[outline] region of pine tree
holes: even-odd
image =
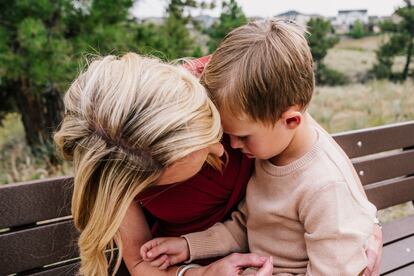
[[[378,78],[388,78],[405,80],[412,72],[410,72],[410,64],[412,59],[414,42],[414,7],[411,0],[404,0],[406,6],[398,8],[395,13],[400,19],[398,22],[384,21],[380,26],[383,32],[388,33],[390,36],[389,40],[385,43],[381,45],[377,51],[377,63],[374,65],[373,72]],[[406,58],[404,68],[400,74],[396,74],[391,71],[395,55],[404,54]]]
[[[329,49],[339,42],[339,38],[333,33],[333,29],[329,21],[321,18],[311,18],[307,23],[309,27],[310,34],[307,39],[309,44],[315,65],[315,76],[317,84],[338,85],[345,84],[347,81],[346,77],[341,73],[327,67],[323,62],[323,60],[327,54]]]
[[[205,6],[205,2],[200,4],[193,0],[170,0],[165,13],[165,21],[160,25],[156,25],[151,23],[138,26],[136,36],[140,52],[152,54],[167,60],[171,60],[183,57],[190,57],[195,54],[200,55],[200,46],[196,45],[195,41],[190,32],[188,26],[193,23],[190,14],[188,14],[188,10],[198,7]]]
[[[235,0],[229,0],[227,1],[223,1],[222,6],[222,12],[220,16],[218,21],[213,24],[207,31],[207,34],[211,37],[208,43],[209,51],[210,53],[214,51],[218,46],[222,39],[232,30],[238,27],[247,23],[247,19],[242,9]]]
[[[134,0],[79,1],[67,0],[14,0],[14,1],[0,1],[0,92],[0,100],[3,113],[13,110],[20,113],[25,130],[27,142],[35,155],[46,155],[51,162],[56,162],[53,152],[52,139],[52,134],[61,120],[63,112],[62,95],[77,73],[82,54],[92,52],[100,54],[108,54],[116,50],[123,51],[127,50],[130,39],[127,31],[129,10]]]

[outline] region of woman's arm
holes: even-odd
[[[165,270],[161,271],[157,267],[153,267],[147,262],[142,261],[140,253],[140,248],[146,241],[150,240],[152,236],[142,210],[139,205],[133,202],[130,206],[124,219],[121,225],[120,231],[123,244],[123,259],[131,276],[152,275],[157,276],[175,276],[178,267],[172,266]],[[259,267],[262,274],[258,273],[257,275],[268,275],[267,270],[273,266],[267,262],[268,258],[262,257],[252,253],[248,254],[233,254],[211,264],[205,267],[202,267],[188,271],[188,275],[201,275],[205,276],[214,275],[237,275],[244,267]]]
[[[171,275],[175,275],[177,267],[171,267],[167,270],[161,271],[158,268],[150,266],[148,262],[143,261],[140,254],[140,248],[144,243],[152,238],[152,236],[141,207],[135,202],[133,202],[128,209],[120,228],[120,232],[123,245],[123,259],[128,270],[132,276],[147,275],[164,276]]]

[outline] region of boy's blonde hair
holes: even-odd
[[[314,83],[313,62],[311,53],[305,37],[305,30],[292,22],[288,22],[278,19],[272,19],[248,23],[232,31],[227,35],[213,54],[202,75],[201,81],[211,94],[220,111],[229,112],[233,115],[238,116],[248,115],[253,120],[271,124],[276,122],[289,107],[297,105],[304,109],[310,101],[314,90]]]
[[[205,90],[195,77],[182,68],[162,63],[155,59],[142,57],[136,54],[130,53],[120,58],[109,56],[93,61],[85,72],[74,81],[64,97],[65,115],[60,129],[55,135],[55,142],[65,158],[73,161],[75,171],[72,204],[72,213],[75,226],[81,232],[78,243],[80,251],[81,262],[80,275],[108,275],[108,262],[103,251],[114,248],[114,241],[120,249],[115,268],[120,264],[123,248],[119,232],[119,228],[128,208],[138,193],[147,187],[154,184],[165,169],[175,161],[195,151],[219,142],[222,133],[218,111],[210,100]],[[211,158],[209,162],[218,166],[219,161]]]

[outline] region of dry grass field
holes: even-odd
[[[361,83],[365,78],[366,73],[371,69],[376,60],[375,51],[378,46],[385,38],[380,36],[362,38],[358,40],[345,38],[328,53],[325,62],[328,66],[345,74],[350,78],[351,83],[345,86],[317,87],[316,92],[310,107],[310,113],[331,133],[380,125],[403,121],[414,120],[414,81],[410,80],[403,83],[394,83],[384,80],[372,80]],[[44,161],[34,159],[30,153],[24,141],[24,132],[18,114],[10,114],[4,120],[0,132],[0,184],[43,178],[70,173],[70,167],[67,163],[60,167],[50,168]],[[412,204],[406,204],[399,207],[381,212],[380,219],[384,222],[394,218],[414,213]],[[393,70],[401,70],[404,63],[404,57],[397,57]]]
[[[313,101],[310,107],[310,112],[316,120],[322,124],[328,131],[332,133],[405,121],[414,120],[414,80],[409,80],[403,83],[395,83],[385,80],[372,80],[361,83],[365,78],[366,73],[372,68],[376,60],[375,50],[385,38],[381,36],[376,36],[359,39],[352,39],[346,38],[329,51],[324,62],[330,67],[343,73],[351,79],[350,85],[329,87],[317,87]],[[394,219],[414,214],[413,204],[411,202],[379,211],[380,221],[384,223]],[[405,61],[404,57],[396,57],[393,70],[401,72]]]
[[[408,80],[403,83],[396,83],[385,80],[366,80],[366,74],[372,68],[376,61],[376,56],[375,51],[386,38],[382,36],[371,36],[359,39],[342,38],[340,42],[334,48],[330,49],[325,59],[326,65],[344,74],[350,78],[350,84],[343,86],[327,86],[317,87],[310,110],[313,116],[330,132],[336,132],[380,125],[403,121],[414,120],[414,84],[413,80]],[[396,57],[393,70],[402,70],[404,62],[404,57]]]

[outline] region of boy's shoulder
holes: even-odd
[[[318,136],[315,148],[317,148],[317,152],[311,162],[301,170],[301,177],[306,183],[306,187],[310,192],[325,188],[334,185],[343,185],[339,183],[347,183],[350,185],[357,185],[359,181],[356,175],[352,164],[348,157],[341,148],[327,132],[317,124],[314,126]]]
[[[318,142],[320,146],[320,158],[317,160],[324,166],[332,168],[328,172],[342,175],[345,174],[352,173],[354,168],[349,158],[340,146],[336,142],[328,132],[324,129],[317,123],[313,121],[312,126],[316,131],[318,135]]]

